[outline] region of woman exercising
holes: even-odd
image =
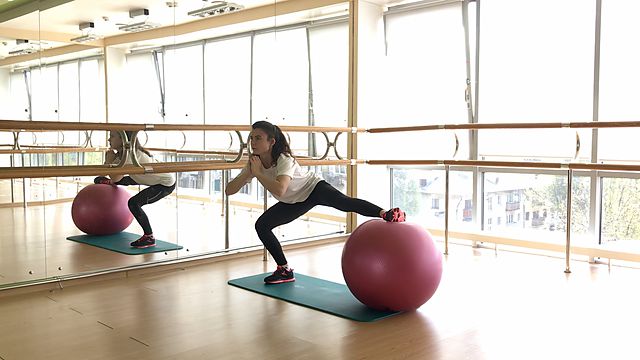
[[[228,184],[225,191],[228,196],[234,194],[255,177],[279,202],[268,209],[257,219],[255,226],[258,236],[277,264],[277,270],[263,280],[268,284],[275,284],[295,281],[293,270],[289,266],[279,241],[272,231],[276,227],[291,222],[304,214],[317,205],[329,206],[345,212],[355,212],[361,215],[371,217],[380,217],[389,222],[405,222],[405,213],[397,207],[387,211],[367,201],[346,196],[314,173],[304,172],[293,156],[289,144],[279,127],[266,121],[258,121],[251,126],[250,141],[252,152],[248,162],[239,175]]]

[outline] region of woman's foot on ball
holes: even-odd
[[[406,221],[406,213],[398,208],[392,208],[386,212],[381,216],[385,221],[390,222],[402,222]]]

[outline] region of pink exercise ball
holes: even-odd
[[[378,219],[367,221],[356,228],[345,243],[342,255],[342,270],[345,281],[352,294],[361,302],[370,308],[386,311],[408,311],[417,309],[431,298],[438,288],[442,274],[442,255],[428,232],[417,224],[404,222],[400,223],[393,223]]]
[[[91,184],[82,189],[76,196],[72,204],[72,218],[74,223],[79,229],[87,234],[94,235],[107,235],[120,232],[127,228],[131,223],[133,219],[133,215],[128,208],[128,201],[131,196],[125,189],[115,186],[103,184]]]

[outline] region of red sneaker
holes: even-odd
[[[137,240],[130,243],[130,246],[136,248],[145,248],[152,247],[156,245],[154,236],[145,234]]]
[[[99,176],[94,179],[94,184],[104,184],[109,185],[116,186],[111,179],[103,176]]]
[[[381,217],[386,221],[391,222],[402,222],[406,221],[406,213],[398,208],[394,208],[389,210]]]
[[[277,284],[295,281],[295,277],[292,269],[286,269],[282,266],[278,266],[276,270],[273,274],[265,278],[264,281],[267,284]]]

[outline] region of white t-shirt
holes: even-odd
[[[285,194],[279,197],[273,194],[276,199],[282,202],[291,204],[304,201],[306,200],[319,182],[324,180],[312,172],[308,172],[304,171],[293,157],[281,154],[278,159],[276,165],[264,170],[264,174],[270,178],[275,180],[278,176],[285,175],[291,178]],[[244,172],[249,171],[246,167],[242,171]],[[253,177],[252,175],[247,182],[249,182]]]
[[[172,186],[176,181],[174,173],[150,173],[146,174],[129,174],[130,177],[139,184],[149,186],[160,184],[166,186]],[[141,151],[136,149],[136,154],[139,164],[153,163],[154,161],[150,156],[145,153]],[[130,155],[125,162],[125,164],[133,164]],[[120,162],[119,157],[114,160],[115,165]]]

